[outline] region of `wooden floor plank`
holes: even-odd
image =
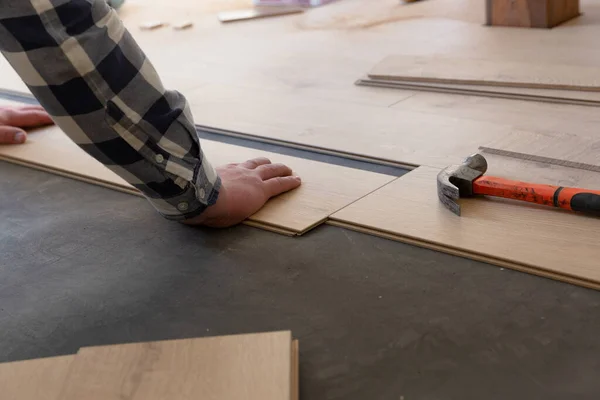
[[[372,107],[313,99],[310,103],[304,99],[272,91],[260,91],[229,85],[214,84],[206,86],[188,95],[197,124],[253,136],[277,139],[283,142],[304,145],[308,144],[321,149],[335,149],[343,153],[370,157],[378,160],[396,162],[415,166],[422,165],[441,167],[461,160],[465,154],[477,149],[480,144],[496,140],[511,132],[512,128],[508,125],[489,123],[394,108]]]
[[[82,348],[75,357],[69,377],[60,396],[61,400],[114,400],[129,399],[162,400],[170,399],[189,400],[201,398],[207,400],[289,400],[293,398],[292,387],[292,344],[290,331],[273,332],[163,341]]]
[[[358,79],[357,84],[362,86],[377,87],[416,91],[423,91],[458,94],[476,96],[522,100],[538,101],[563,104],[567,104],[591,106],[600,106],[600,92],[589,92],[566,90],[542,89],[493,86],[449,84],[443,83],[410,82],[373,79]]]
[[[600,257],[600,249],[595,239],[600,232],[600,219],[548,207],[501,199],[481,198],[461,200],[462,216],[458,217],[442,206],[437,197],[436,178],[439,168],[420,167],[355,203],[333,215],[332,219],[348,226],[360,227],[372,233],[380,232],[382,236],[397,238],[438,250],[521,270],[570,282],[587,282],[585,286],[598,286],[600,282],[600,272],[597,261]],[[600,173],[551,165],[545,165],[491,155],[485,155],[490,165],[489,174],[533,182],[587,187],[591,189],[600,189]]]
[[[303,179],[303,183],[299,188],[270,200],[267,205],[251,217],[251,221],[259,222],[302,233],[327,219],[329,215],[377,189],[396,178],[392,176],[283,155],[206,140],[202,140],[202,145],[204,152],[214,165],[222,165],[261,156],[267,157],[273,162],[283,163],[292,168],[293,172]]]
[[[530,274],[560,281],[591,289],[600,290],[600,283],[581,278],[573,277],[569,277],[562,274],[549,272],[549,271],[536,268],[532,266],[524,265],[467,251],[461,249],[457,249],[405,236],[390,233],[332,219],[325,222],[329,225],[379,237],[404,243],[469,259]]]
[[[502,61],[481,58],[441,55],[418,56],[403,54],[395,54],[387,57],[373,67],[368,76],[373,79],[395,81],[489,86],[546,89],[591,91],[595,92],[600,91],[600,68],[591,66],[582,66],[557,63],[547,64],[536,60],[522,61],[513,61],[509,59]]]
[[[535,134],[528,132],[516,132],[479,148],[488,153],[503,155],[525,160],[531,160],[551,164],[600,172],[600,157],[598,157],[598,149],[600,149],[600,140],[581,137],[574,135],[542,133]]]
[[[59,395],[65,380],[69,373],[74,356],[70,355],[5,363],[0,363],[0,397],[4,400],[59,400]]]
[[[213,165],[218,166],[236,162],[240,162],[257,157],[268,157],[272,162],[285,163],[304,180],[300,188],[271,199],[266,205],[248,220],[251,225],[279,233],[292,234],[301,234],[321,223],[331,214],[375,190],[395,178],[391,176],[278,154],[203,139],[201,143],[204,152]],[[18,164],[25,165],[107,187],[128,193],[139,193],[126,181],[90,156],[78,146],[56,126],[50,126],[30,132],[26,144],[0,146],[0,159]],[[8,101],[2,104],[16,104]]]

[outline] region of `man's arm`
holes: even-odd
[[[185,97],[178,92],[166,90],[153,67],[114,11],[102,0],[0,0],[0,50],[58,126],[84,150],[141,191],[161,215],[169,219],[203,222],[208,218],[221,220],[220,213],[237,214],[236,205],[223,200],[216,204],[219,197],[238,198],[239,182],[228,186],[228,196],[219,196],[222,181],[217,171],[204,156],[196,133],[192,116]],[[280,192],[288,190],[299,185],[284,178],[292,172],[280,167],[277,177],[285,180]],[[264,195],[258,209],[273,194],[262,188]],[[247,208],[238,215],[242,219],[255,211]],[[212,205],[207,217],[203,212]]]

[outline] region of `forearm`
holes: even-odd
[[[54,1],[55,7],[50,6],[50,0],[0,0],[0,49],[34,95],[68,136],[87,152],[141,191],[161,214],[170,219],[185,219],[198,215],[217,200],[220,181],[215,170],[204,156],[195,129],[191,112],[184,96],[177,92],[165,90],[157,73],[115,13],[101,0]]]

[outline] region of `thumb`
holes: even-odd
[[[0,144],[20,144],[26,142],[26,135],[25,131],[15,127],[7,126],[0,126]]]

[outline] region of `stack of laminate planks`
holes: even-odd
[[[572,65],[547,64],[533,61],[523,62],[444,56],[393,55],[387,57],[373,68],[364,79],[359,79],[356,84],[368,86],[485,96],[583,105],[600,106],[600,68]]]
[[[261,400],[298,400],[298,340],[293,340],[289,331],[272,332],[113,345],[82,348],[74,355],[20,361],[0,364],[0,392],[3,400],[81,400],[116,400],[120,399],[171,400],[211,399],[230,400],[238,399]]]

